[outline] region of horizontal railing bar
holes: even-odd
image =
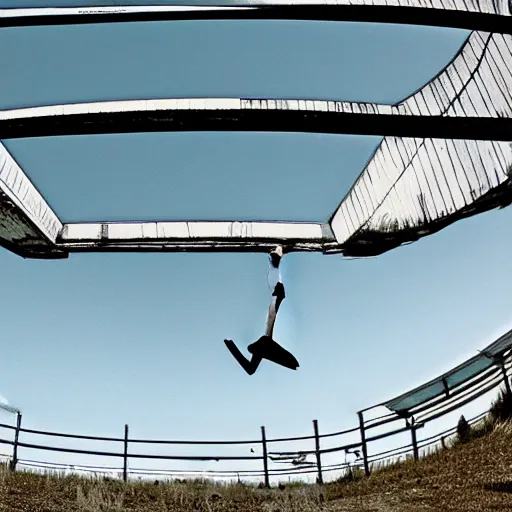
[[[94,466],[82,464],[59,463],[35,460],[31,459],[20,459],[19,464],[32,465],[36,467],[45,467],[52,466],[56,469],[64,470],[69,469],[78,470],[103,471],[107,472],[122,471],[122,467],[104,466]],[[159,474],[170,474],[168,475],[189,473],[192,474],[240,474],[263,475],[263,472],[259,470],[197,470],[199,471],[183,470],[155,469],[137,468],[131,468],[129,471],[133,473],[137,472]],[[328,468],[332,467],[339,468],[347,467],[351,465],[349,462],[336,464],[326,465],[322,467]],[[296,468],[272,469],[269,471],[278,474],[289,470],[297,471],[302,468]],[[2,456],[9,457],[7,454]]]
[[[212,445],[216,444],[220,445],[231,444],[235,445],[238,444],[252,444],[261,443],[261,439],[256,440],[226,441],[212,441],[162,440],[130,439],[130,443],[143,443],[166,444],[199,444]],[[89,440],[124,442],[124,438],[105,437],[71,434],[59,433],[21,428],[20,432],[42,435],[59,437],[80,439]],[[0,424],[0,427],[15,429],[16,427]]]
[[[354,443],[347,445],[336,447],[318,450],[320,454],[337,452],[343,450],[356,448],[360,446],[361,446],[361,442],[357,442],[359,443]],[[314,450],[313,453],[317,453]]]
[[[471,389],[478,389],[478,385],[485,385],[484,381],[491,378],[501,375],[501,369],[499,364],[496,364],[487,369],[468,380],[454,390],[450,390],[450,396],[448,400],[443,397],[437,398],[429,401],[417,408],[413,408],[410,412],[414,415],[418,414],[435,406],[444,401],[447,401]],[[507,370],[510,370],[512,366],[512,361],[509,354],[505,358],[504,363]]]
[[[135,474],[140,473],[144,474],[163,475],[191,474],[202,475],[232,475],[261,476],[265,473],[255,470],[201,470],[196,471],[182,470],[165,470],[137,468],[132,468],[128,471]],[[44,468],[48,469],[48,466],[57,466],[55,470],[65,470],[70,469],[79,471],[102,472],[118,472],[123,470],[119,467],[105,466],[74,465],[65,463],[56,463],[26,459],[17,461],[22,465]],[[305,468],[294,468],[272,469],[268,473],[276,475],[291,472],[296,473]],[[325,468],[342,469],[349,467],[351,463],[341,463],[322,466]]]
[[[180,456],[131,454],[127,454],[127,458],[142,458],[151,459],[174,460],[206,461],[235,460],[261,460],[264,458],[260,456]],[[37,445],[22,442],[18,442],[18,447],[22,447],[41,450],[93,455],[101,456],[124,457],[126,456],[122,453],[110,452],[105,452],[86,450],[75,449]],[[7,444],[14,445],[12,441],[0,440],[0,444]]]
[[[192,456],[194,457],[186,456],[175,456],[153,455],[149,455],[128,453],[127,458],[159,459],[164,460],[178,460],[209,461],[232,460],[263,460],[263,456]]]
[[[326,453],[330,453],[339,451],[347,449],[352,449],[361,446],[361,442],[356,442],[358,443],[354,443],[337,447],[327,448],[319,450],[320,454]],[[317,453],[316,450],[297,450],[292,452],[269,452],[269,455],[282,456],[293,456],[299,454],[311,455]]]
[[[409,431],[409,427],[404,427],[399,429],[392,431],[366,438],[367,443],[374,441],[376,441],[390,436],[393,435]]]
[[[438,413],[431,416],[426,416],[422,418],[418,418],[417,421],[426,423],[452,412],[482,396],[492,390],[499,386],[502,382],[501,379],[496,382],[490,385],[482,390],[477,394],[468,398],[465,400],[452,406],[450,409],[442,411]]]
[[[391,420],[396,419],[396,413],[392,412],[390,412],[390,413],[373,418],[367,419],[365,419],[365,428],[370,428],[370,426],[366,427],[368,423],[385,419]]]
[[[164,444],[187,445],[224,445],[259,444],[263,443],[261,439],[256,440],[228,441],[206,441],[182,440],[184,441],[176,440],[160,440],[138,439],[131,439],[130,437],[129,441],[130,443],[153,444]]]
[[[20,462],[26,462],[30,463],[43,464],[53,466],[64,466],[68,468],[72,467],[80,469],[81,468],[98,469],[113,470],[111,471],[117,470],[121,471],[124,469],[121,467],[106,466],[96,465],[78,464],[68,463],[63,463],[51,462],[29,459],[19,459]]]
[[[19,428],[20,433],[27,433],[31,434],[58,437],[77,439],[90,440],[102,441],[115,442],[124,442],[124,438],[107,437],[93,436],[74,434],[69,434],[29,429],[23,428]],[[11,427],[6,425],[0,424],[0,427],[4,427],[11,428],[15,430],[15,427]]]
[[[297,437],[281,438],[267,439],[266,442],[269,443],[284,442],[288,442],[306,440],[311,440],[315,439],[315,435],[311,435],[309,436],[301,436]],[[259,442],[261,443],[261,439]]]
[[[197,444],[214,445],[261,444],[262,439],[248,440],[225,441],[223,440],[217,441],[171,440],[129,439],[129,443],[158,444],[181,444],[185,445],[189,444],[193,445]],[[73,434],[60,433],[30,429],[21,428],[19,432],[41,435],[88,440],[124,442],[124,438],[104,437]],[[309,436],[302,436],[283,438],[267,439],[267,443],[278,442],[284,442],[316,439],[314,435]],[[318,437],[331,437],[353,432],[358,431],[357,427],[346,430],[322,435]],[[16,427],[5,424],[0,424],[0,428],[4,428],[16,430]]]
[[[36,449],[41,450],[63,452],[68,453],[72,453],[93,455],[104,456],[123,457],[123,454],[116,453],[112,452],[101,452],[86,450],[66,448],[56,447],[50,447],[18,442],[18,447],[22,447]],[[0,444],[6,444],[13,445],[13,442],[0,439]]]
[[[317,473],[317,469],[315,468],[305,470],[298,468],[298,470],[290,469],[282,471],[280,470],[269,470],[269,476],[307,474]],[[240,471],[232,471],[224,474],[225,477],[230,476],[234,477],[239,475],[247,477],[254,477],[254,478],[263,476],[263,472],[257,473],[244,473]],[[179,472],[173,473],[183,475],[187,474],[201,476],[220,476],[216,472],[196,471],[198,472],[191,471],[189,472]],[[130,470],[129,474],[144,474],[148,476],[161,476],[162,472],[154,471],[149,470],[143,473],[137,470]],[[47,469],[46,466],[18,461],[19,465],[23,466],[40,468],[41,469]],[[344,465],[339,467],[326,467],[325,471],[328,472],[344,469]],[[109,470],[100,470],[96,471],[92,469],[80,469],[83,471],[101,473],[107,473]],[[360,466],[352,465],[352,468]]]
[[[359,427],[355,427],[342,431],[331,433],[326,434],[322,434],[317,437],[321,438],[324,438],[338,436],[342,435],[359,431]]]
[[[501,372],[497,371],[480,382],[476,383],[478,384],[472,388],[465,389],[464,391],[455,396],[453,400],[448,401],[435,404],[428,409],[421,409],[428,411],[425,413],[432,413],[438,410],[441,410],[447,406],[451,406],[458,403],[466,397],[475,396],[479,393],[480,390],[486,387],[489,383],[497,381],[498,382],[502,382],[502,377]],[[417,417],[422,411],[415,411],[413,414]]]

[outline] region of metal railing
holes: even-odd
[[[297,475],[317,475],[317,483],[323,483],[323,474],[355,467],[363,468],[366,475],[370,474],[372,465],[379,464],[406,456],[411,456],[418,461],[420,453],[440,445],[445,446],[445,439],[456,432],[456,426],[422,439],[418,439],[418,432],[427,424],[457,410],[503,384],[509,389],[507,373],[512,366],[509,356],[503,368],[494,367],[482,373],[469,384],[462,385],[448,396],[432,400],[406,415],[393,412],[369,419],[364,419],[364,413],[373,408],[358,412],[359,423],[357,427],[320,435],[318,422],[313,420],[313,435],[267,439],[265,427],[261,426],[261,438],[247,440],[219,441],[173,440],[129,438],[129,426],[125,424],[124,437],[108,437],[71,434],[22,428],[22,413],[16,412],[16,426],[0,423],[1,432],[10,431],[13,439],[0,438],[0,444],[12,447],[12,455],[3,455],[9,459],[10,470],[15,471],[17,466],[58,471],[68,470],[99,474],[115,474],[126,482],[130,476],[162,476],[173,477],[191,475],[203,477],[234,478],[263,478],[263,485],[270,486],[270,477],[277,477]],[[188,455],[135,453],[129,449],[141,445],[180,446],[186,445],[215,446],[260,445],[262,454],[240,455]],[[241,469],[237,470],[193,470],[129,468],[129,460],[140,460],[191,461],[257,461],[262,464],[260,470]],[[27,449],[48,452],[57,452],[102,457],[112,457],[122,460],[122,465],[110,466],[63,463],[30,459],[18,459],[19,449]],[[117,451],[95,450],[71,448],[24,441],[26,435],[108,443],[117,443],[123,447]],[[411,437],[410,443],[369,455],[368,446],[377,441],[408,432]],[[278,443],[288,443],[298,441],[315,441],[312,449],[288,451],[270,451],[269,446]],[[359,440],[349,443],[338,442],[334,446],[322,447],[323,440],[345,436],[359,432]],[[322,464],[322,455],[345,452],[345,461],[333,464]],[[293,467],[269,468],[269,462],[285,462]],[[351,462],[346,462],[346,454],[356,452],[356,459]],[[488,413],[482,413],[468,421],[473,424],[481,419]],[[309,455],[314,456],[314,462],[306,460]]]

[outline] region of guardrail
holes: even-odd
[[[421,452],[440,444],[445,445],[444,440],[455,433],[456,427],[449,429],[419,440],[418,433],[425,425],[454,411],[504,384],[509,391],[508,373],[512,365],[510,355],[498,364],[483,372],[471,381],[452,391],[449,396],[436,398],[416,409],[413,414],[388,413],[371,419],[365,419],[363,414],[374,407],[358,412],[359,426],[342,431],[320,434],[317,420],[313,421],[313,435],[267,439],[265,427],[261,426],[261,438],[248,440],[214,441],[144,439],[129,438],[129,427],[125,424],[124,437],[104,437],[62,433],[22,428],[22,413],[17,413],[16,425],[0,424],[0,429],[11,432],[13,439],[0,438],[0,444],[12,446],[12,455],[8,456],[11,471],[15,471],[17,466],[53,470],[69,470],[89,473],[116,474],[126,482],[130,476],[168,476],[193,475],[205,477],[236,478],[263,477],[263,485],[270,487],[270,477],[298,475],[317,475],[317,482],[321,484],[325,473],[357,467],[363,468],[366,475],[370,474],[372,465],[410,455],[418,461]],[[162,469],[129,468],[129,460],[141,460],[192,461],[258,461],[262,466],[262,470],[233,470],[197,471]],[[191,445],[211,446],[260,445],[262,454],[242,455],[179,455],[143,454],[130,451],[135,445],[168,445],[172,446]],[[122,466],[73,465],[55,462],[17,458],[20,448],[50,452],[60,452],[101,457],[114,457],[122,460]],[[24,442],[23,437],[27,434],[44,437],[62,438],[86,441],[111,442],[123,445],[119,451],[99,451]],[[411,435],[411,443],[370,455],[367,448],[371,443],[407,432]],[[314,441],[314,448],[308,450],[272,452],[269,448],[276,443],[288,443],[298,441]],[[356,455],[356,460],[334,464],[322,465],[322,455],[339,452]],[[359,440],[349,443],[338,443],[334,446],[322,447],[322,443],[331,438],[339,438],[359,432]],[[292,466],[278,469],[269,468],[269,461],[286,463]],[[486,412],[469,420],[469,424],[478,421],[485,416]],[[315,462],[306,461],[308,455],[314,455]]]

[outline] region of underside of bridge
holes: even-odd
[[[309,6],[252,4],[248,7],[234,7],[237,19],[253,16],[293,19],[314,19],[314,13],[327,19],[327,7],[342,20],[357,15],[370,21],[376,9],[405,16],[417,12],[425,13],[424,23],[456,25],[456,17],[473,28],[489,27],[493,32],[474,31],[449,65],[424,87],[395,105],[300,99],[241,98],[160,99],[60,105],[0,111],[0,138],[28,137],[151,131],[227,130],[374,134],[386,136],[328,222],[319,223],[211,221],[107,222],[65,224],[60,220],[4,146],[0,145],[0,244],[20,256],[34,258],[66,258],[71,252],[134,251],[266,251],[278,244],[286,244],[288,251],[317,251],[355,256],[373,256],[437,231],[460,219],[512,203],[512,56],[511,9],[509,1],[395,1],[352,2],[348,0]],[[207,12],[209,18],[220,19],[234,9],[211,7],[116,7],[92,9],[0,9],[0,27],[29,25],[123,21],[145,21],[156,19],[192,19]]]
[[[512,11],[509,0],[312,0],[305,2],[301,0],[250,0],[243,3],[237,2],[213,5],[171,5],[157,5],[93,7],[13,8],[0,9],[0,27],[136,22],[187,20],[305,20],[395,23],[439,26],[502,33],[511,33],[510,16]]]

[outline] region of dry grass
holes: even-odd
[[[124,483],[119,481],[97,479],[88,479],[76,476],[61,477],[54,475],[40,475],[24,472],[12,474],[4,467],[0,472],[0,512],[116,512],[120,511],[153,512],[173,511],[188,512],[313,512],[323,510],[323,490],[317,486],[295,485],[288,489],[259,489],[253,486],[235,484],[225,485],[204,481],[185,483],[168,482],[157,485],[153,483],[137,482]]]
[[[351,482],[326,484],[323,488],[315,485],[292,485],[283,490],[275,489],[268,490],[244,485],[225,485],[204,481],[186,483],[172,482],[159,484],[135,482],[127,483],[98,479],[88,479],[76,476],[39,475],[26,472],[12,474],[4,466],[0,471],[0,512],[108,512],[120,511],[143,512],[197,512],[313,512],[372,511],[376,512],[443,511],[489,511],[512,510],[512,422],[497,423],[492,430],[468,443],[458,444],[449,449],[433,453],[418,462],[410,460],[376,470],[368,479],[364,478]]]
[[[489,433],[466,444],[459,444],[450,449],[433,453],[418,462],[410,460],[376,471],[367,479],[363,479],[347,484],[331,484],[325,488],[328,510],[337,511],[351,510],[366,511],[394,511],[398,512],[421,511],[489,511],[512,510],[512,423],[500,423]]]

